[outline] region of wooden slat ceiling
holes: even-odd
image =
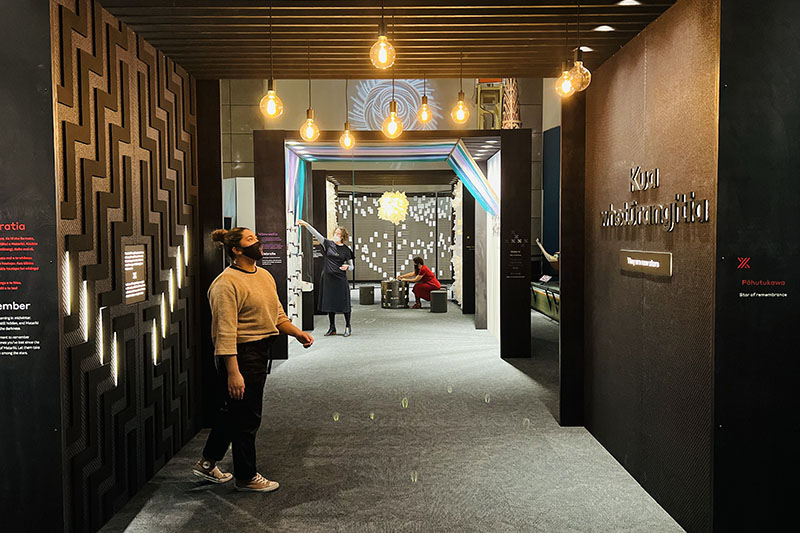
[[[558,76],[561,60],[577,45],[575,0],[528,1],[496,0],[386,0],[384,14],[390,37],[398,52],[393,75],[398,78],[452,78],[460,76],[459,53],[463,53],[463,77],[535,77]],[[269,39],[269,0],[99,0],[100,4],[199,79],[267,78],[270,70]],[[376,0],[346,1],[272,1],[272,47],[275,79],[294,79],[307,77],[307,49],[311,47],[311,76],[315,79],[350,77],[356,79],[391,77],[391,72],[374,69],[367,54],[376,37],[382,4]],[[595,50],[584,55],[589,69],[597,67],[673,4],[674,0],[640,0],[641,5],[618,5],[619,0],[588,0],[580,4],[581,44]],[[609,25],[616,31],[606,32],[592,31],[596,26]]]

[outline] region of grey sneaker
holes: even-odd
[[[215,463],[207,460],[201,459],[193,467],[192,471],[195,476],[199,477],[211,482],[220,484],[230,481],[233,477],[231,473],[224,473],[217,467]]]
[[[269,492],[276,490],[280,486],[278,482],[268,480],[258,473],[257,472],[253,479],[249,481],[243,482],[239,480],[235,480],[235,490],[240,491]]]

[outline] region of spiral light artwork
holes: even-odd
[[[383,121],[389,114],[390,101],[392,100],[392,80],[362,80],[356,84],[349,117],[353,130],[381,130]],[[397,103],[399,120],[403,123],[406,130],[429,130],[436,129],[438,123],[442,116],[442,110],[435,98],[434,90],[428,83],[427,94],[429,98],[428,105],[433,115],[432,121],[422,125],[417,119],[417,110],[423,94],[423,80],[403,80],[395,79],[395,94],[394,98]]]

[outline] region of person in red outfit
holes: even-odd
[[[431,291],[440,289],[441,286],[435,275],[424,263],[422,257],[413,257],[414,267],[414,272],[399,275],[398,279],[414,283],[413,291],[416,297],[416,303],[411,307],[417,309],[421,308],[421,300],[431,300]]]

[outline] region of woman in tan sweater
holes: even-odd
[[[193,468],[194,475],[215,483],[225,483],[235,477],[235,489],[243,491],[269,492],[279,488],[279,483],[267,479],[257,472],[255,440],[261,419],[263,396],[271,345],[280,333],[291,335],[307,348],[313,344],[313,337],[294,326],[284,312],[278,296],[274,279],[266,269],[256,267],[256,263],[262,256],[261,245],[255,234],[247,228],[234,228],[230,230],[215,230],[211,239],[227,253],[232,263],[212,283],[208,292],[212,313],[212,337],[215,348],[215,363],[226,400],[219,412],[200,459]],[[231,443],[233,452],[234,474],[223,473],[215,464],[223,458]]]

